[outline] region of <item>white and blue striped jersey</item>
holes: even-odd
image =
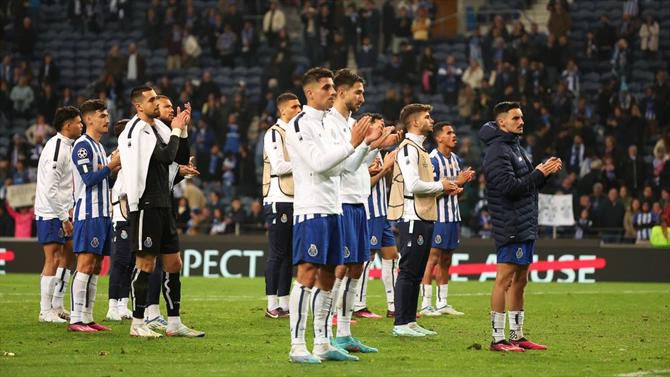
[[[87,135],[83,135],[75,141],[72,151],[72,159],[74,174],[74,187],[75,197],[74,220],[77,221],[101,217],[111,217],[110,192],[109,178],[111,171],[107,165],[107,157],[103,146]]]
[[[459,164],[456,154],[452,153],[447,156],[443,155],[436,147],[430,154],[431,161],[433,166],[435,182],[446,178],[450,180],[455,180],[461,170]],[[443,195],[438,198],[437,205],[437,222],[460,222],[461,219],[457,195]]]
[[[650,240],[651,232],[651,228],[659,223],[659,217],[656,213],[650,212],[638,212],[633,215],[633,225],[637,228],[636,235],[636,240],[641,241],[641,240],[646,241]]]
[[[387,216],[387,210],[388,202],[386,181],[385,177],[382,177],[375,185],[371,187],[371,191],[366,204],[367,215],[369,219]],[[380,163],[384,163],[380,152],[379,151],[374,159]]]

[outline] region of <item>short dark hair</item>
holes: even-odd
[[[147,85],[140,85],[142,86],[137,86],[132,89],[130,93],[130,96],[131,102],[138,102],[142,96],[143,93],[147,91],[153,90],[153,88]]]
[[[107,108],[105,101],[98,99],[89,99],[82,103],[79,108],[82,116],[84,116],[89,113],[93,112],[106,110]]]
[[[403,107],[400,113],[399,120],[402,125],[406,128],[408,126],[409,118],[413,115],[417,113],[424,112],[429,112],[432,110],[432,106],[427,104],[423,104],[413,103],[414,104],[409,104]]]
[[[304,87],[312,83],[318,82],[321,78],[334,78],[333,72],[329,69],[321,67],[315,67],[310,69],[303,75],[302,82],[302,86]]]
[[[513,109],[518,108],[520,109],[521,107],[519,102],[511,101],[504,101],[496,104],[493,110],[494,116],[496,118],[501,114]]]
[[[80,110],[73,106],[64,106],[66,107],[61,107],[56,110],[53,123],[56,131],[59,132],[61,131],[63,127],[65,122],[73,119],[81,115]]]
[[[119,137],[119,136],[123,131],[124,130],[126,125],[129,121],[129,119],[121,119],[117,121],[116,121],[113,126],[113,133],[115,137]]]
[[[366,112],[368,113],[363,113],[360,118],[366,117],[367,116],[371,117],[371,118],[373,122],[377,120],[384,120],[383,115],[379,113],[374,113]]]
[[[286,92],[279,95],[276,100],[276,106],[278,107],[285,103],[285,102],[293,100],[298,100],[298,98],[295,94],[288,92]]]
[[[443,132],[443,127],[448,126],[452,127],[453,129],[453,125],[450,122],[446,121],[442,121],[435,123],[433,126],[433,132],[432,130],[433,137],[435,137]]]
[[[364,85],[366,84],[364,79],[360,76],[347,68],[342,68],[344,69],[337,70],[334,75],[334,84],[336,89],[343,87],[352,87],[355,83],[359,82]]]
[[[170,100],[170,98],[169,97],[165,95],[164,95],[161,94],[157,95],[156,99],[160,100],[161,99],[165,99]]]

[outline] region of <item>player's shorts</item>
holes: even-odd
[[[340,265],[344,263],[343,240],[344,238],[342,220],[342,216],[335,214],[313,214],[311,215],[295,215],[293,229],[293,264],[296,265],[302,262],[306,262],[319,265]]]
[[[508,263],[520,265],[528,265],[532,263],[534,252],[534,248],[535,240],[521,241],[523,242],[509,243],[501,246],[497,248],[497,263]]]
[[[370,250],[379,250],[383,247],[387,247],[396,246],[396,241],[389,220],[385,217],[375,217],[377,218],[372,218],[367,221],[368,225],[369,239]]]
[[[101,256],[108,256],[111,252],[113,233],[111,218],[107,217],[97,217],[97,218],[75,221],[73,233],[73,253],[89,252]]]
[[[342,204],[343,212],[344,242],[344,264],[350,264],[363,263],[367,262],[370,258],[369,234],[368,230],[366,210],[364,204]]]
[[[130,242],[129,227],[128,222],[124,221],[118,221],[114,223],[114,236],[113,240],[114,246],[114,254],[117,255],[121,254],[126,255],[131,255]]]
[[[154,255],[178,253],[180,249],[179,238],[177,232],[176,220],[172,210],[168,207],[160,208],[147,208],[135,211],[129,213],[128,218],[130,234],[130,247],[132,251],[139,253],[145,253]]]
[[[36,227],[38,243],[44,245],[56,243],[57,244],[64,244],[67,240],[63,229],[61,220],[59,218],[49,219],[44,219],[40,216],[38,216],[36,222]]]
[[[434,225],[432,239],[432,246],[430,247],[448,251],[454,250],[460,245],[460,222],[436,222]]]

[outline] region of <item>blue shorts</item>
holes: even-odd
[[[343,210],[344,246],[344,264],[354,264],[367,262],[370,258],[370,254],[369,235],[367,221],[367,216],[365,208],[363,204],[343,204]]]
[[[396,241],[389,220],[385,217],[375,217],[377,218],[372,218],[367,221],[368,225],[368,231],[370,236],[369,241],[371,251],[372,250],[379,250],[383,247],[387,247],[396,246]]]
[[[74,225],[73,238],[74,242],[73,249],[74,253],[88,252],[103,256],[109,256],[112,248],[113,231],[111,218],[107,217],[99,217],[90,219],[75,221]]]
[[[528,265],[532,263],[534,252],[534,246],[535,240],[528,240],[526,241],[506,244],[497,248],[497,263],[508,263],[520,265]]]
[[[61,220],[58,218],[50,219],[46,220],[41,217],[37,217],[36,227],[38,242],[43,245],[52,244],[54,243],[63,245],[67,240],[63,229]]]
[[[320,265],[329,265],[336,266],[344,263],[343,241],[344,237],[342,222],[342,216],[334,214],[315,214],[313,215],[295,215],[294,218],[292,252],[294,265],[304,262]]]
[[[443,250],[454,250],[460,245],[460,222],[436,222],[433,229],[432,242],[431,247]]]

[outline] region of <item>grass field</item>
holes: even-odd
[[[355,336],[380,349],[380,354],[363,355],[358,363],[325,363],[316,366],[294,365],[286,361],[289,348],[288,320],[270,320],[263,317],[264,300],[262,279],[219,279],[183,278],[182,317],[186,323],[208,332],[203,339],[164,338],[152,340],[129,338],[129,322],[107,324],[113,328],[113,333],[75,334],[66,332],[65,326],[38,323],[39,279],[37,275],[0,275],[0,351],[14,352],[16,356],[0,356],[0,376],[219,376],[224,375],[247,376],[353,375],[364,376],[424,376],[442,374],[461,376],[563,376],[670,375],[670,284],[530,284],[527,294],[526,336],[550,346],[549,351],[518,354],[503,354],[486,351],[490,336],[488,306],[491,283],[451,283],[450,288],[450,303],[467,314],[463,318],[439,317],[420,319],[421,324],[438,332],[439,336],[420,339],[395,338],[390,335],[392,320],[361,320],[352,329]],[[368,304],[379,313],[385,308],[381,281],[371,281]],[[103,320],[107,308],[107,278],[99,282],[95,319]],[[473,344],[482,344],[482,350],[470,348]]]

